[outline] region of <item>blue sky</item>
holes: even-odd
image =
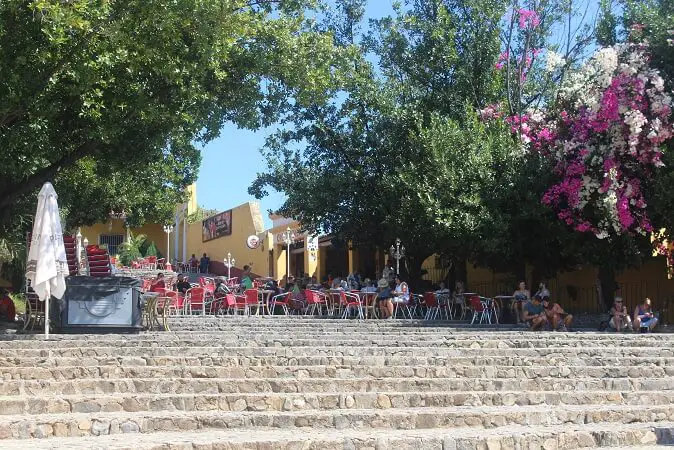
[[[256,200],[246,192],[257,174],[264,171],[266,167],[265,161],[260,152],[268,135],[275,131],[274,127],[258,131],[241,130],[232,124],[228,124],[221,130],[221,136],[204,147],[202,151],[202,162],[197,182],[197,198],[199,205],[208,209],[225,210],[246,202]],[[392,13],[392,0],[370,0],[366,10],[366,18],[379,18]],[[278,208],[284,202],[284,197],[281,193],[271,192],[268,196],[262,199],[260,203],[267,228],[272,224],[266,215],[266,210]]]

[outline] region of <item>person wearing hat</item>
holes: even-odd
[[[634,315],[634,329],[643,332],[648,332],[653,330],[658,323],[658,319],[652,311],[651,306],[651,300],[648,298],[646,298],[643,303],[639,305],[635,308]]]
[[[541,296],[534,296],[530,301],[523,306],[523,319],[529,326],[531,331],[539,330],[543,328],[548,322],[547,316],[541,303]]]
[[[631,319],[627,311],[627,307],[623,303],[623,297],[615,297],[613,306],[610,311],[609,327],[613,329],[617,332],[628,330],[631,328]]]
[[[542,296],[541,302],[545,312],[548,322],[551,324],[553,332],[558,330],[565,332],[571,327],[573,316],[565,312],[559,304],[552,302],[548,296]]]
[[[377,300],[380,312],[380,317],[383,319],[388,319],[392,317],[393,306],[391,298],[392,298],[392,293],[390,288],[389,281],[385,278],[381,278],[378,282],[377,286],[378,288],[378,293]]]

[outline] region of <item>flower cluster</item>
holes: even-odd
[[[518,10],[519,19],[518,24],[520,29],[534,29],[540,25],[540,17],[536,11],[522,8]]]
[[[601,49],[582,67],[568,76],[559,88],[559,104],[556,109],[545,111],[528,111],[524,114],[504,119],[531,151],[537,151],[551,158],[560,180],[545,193],[542,201],[555,209],[560,219],[580,232],[591,232],[601,238],[614,234],[651,232],[652,228],[646,209],[647,203],[643,187],[651,180],[656,169],[661,166],[661,144],[674,136],[674,130],[670,121],[673,104],[671,95],[665,91],[663,79],[656,70],[649,68],[649,57],[644,44],[623,44]],[[549,65],[556,65],[555,57],[548,54]]]

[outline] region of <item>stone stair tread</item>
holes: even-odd
[[[56,394],[42,393],[36,394],[37,398],[46,400],[55,399],[71,400],[88,399],[122,398],[139,396],[156,398],[171,397],[218,396],[235,396],[264,397],[272,395],[279,396],[304,395],[312,396],[319,395],[372,395],[376,394],[391,395],[421,395],[425,396],[436,395],[475,395],[479,394],[504,395],[510,394],[521,395],[532,395],[539,396],[565,394],[572,395],[625,395],[636,396],[642,394],[659,394],[665,397],[674,397],[674,392],[658,390],[592,390],[560,391],[556,390],[544,391],[532,391],[524,392],[520,390],[474,390],[416,391],[389,391],[380,389],[375,391],[313,391],[291,392],[266,391],[250,392],[243,391],[237,392],[159,392],[155,393],[139,392],[124,392],[84,394],[80,393],[68,394]],[[21,394],[19,395],[0,395],[0,401],[34,399],[30,394]]]
[[[303,449],[330,448],[353,448],[360,443],[377,443],[381,449],[396,449],[396,441],[407,440],[408,448],[421,448],[408,445],[427,443],[423,448],[450,449],[463,440],[479,439],[486,442],[506,437],[531,436],[543,439],[552,439],[556,445],[556,437],[563,435],[579,435],[578,443],[598,445],[597,439],[604,433],[652,430],[674,430],[674,422],[654,423],[622,424],[617,431],[614,424],[597,424],[537,426],[511,426],[504,428],[485,429],[480,427],[466,427],[459,429],[372,430],[346,429],[337,430],[327,429],[316,430],[311,428],[286,430],[274,428],[247,428],[231,430],[202,429],[194,431],[175,431],[135,434],[131,437],[127,434],[65,438],[59,437],[30,441],[30,448],[35,450],[72,449],[131,449],[142,450],[158,448],[208,448],[213,444],[235,445],[242,444],[249,448],[259,448],[254,444],[261,444],[261,448],[292,448],[288,444],[301,443]],[[3,450],[22,450],[26,448],[26,440],[2,440]],[[659,448],[656,436],[647,436],[644,442],[632,442],[632,447],[644,443],[644,448]]]
[[[436,406],[373,409],[351,408],[328,410],[317,410],[313,409],[286,411],[252,411],[248,410],[238,411],[205,410],[201,411],[167,410],[153,411],[103,411],[87,413],[77,413],[19,414],[8,416],[0,416],[0,422],[9,422],[28,419],[34,420],[40,423],[63,419],[75,420],[91,418],[98,419],[132,418],[150,417],[186,417],[196,415],[210,415],[220,417],[231,415],[246,415],[250,416],[263,414],[291,416],[299,417],[306,414],[325,416],[340,416],[345,414],[370,415],[384,416],[388,415],[415,414],[429,415],[447,413],[465,413],[469,412],[487,414],[506,414],[522,412],[537,412],[553,410],[571,412],[587,412],[591,413],[609,411],[630,411],[674,409],[674,404],[652,405],[616,405],[606,404],[591,405],[592,409],[588,411],[588,405],[543,405],[478,406],[465,405],[461,406],[435,407]]]

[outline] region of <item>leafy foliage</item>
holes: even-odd
[[[128,238],[118,246],[120,262],[125,266],[129,266],[131,262],[143,256],[141,249],[148,238],[143,234],[134,235],[130,232]]]
[[[20,232],[16,219],[33,213],[35,192],[43,182],[52,179],[72,227],[105,220],[111,212],[126,214],[128,225],[139,225],[149,220],[162,223],[170,219],[175,203],[183,199],[184,188],[195,180],[201,159],[196,145],[215,138],[224,122],[233,121],[242,127],[255,128],[271,123],[289,105],[321,97],[339,71],[340,54],[334,51],[330,36],[313,31],[303,13],[313,0],[252,3],[246,1],[192,0],[177,2],[133,0],[122,2],[101,1],[11,0],[0,3],[0,146],[4,157],[0,172],[0,237]]]

